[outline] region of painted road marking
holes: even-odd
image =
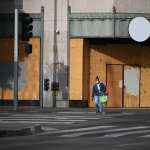
[[[107,134],[104,136],[103,137],[115,138],[124,136],[128,135],[137,134],[146,133],[150,132],[150,130],[140,130],[142,131],[137,131],[123,132],[119,133]]]
[[[41,119],[37,119],[32,118],[30,119],[4,119],[1,121],[15,121],[13,122],[18,121],[29,121],[27,122],[31,121],[35,121],[33,122],[39,121],[37,122],[41,121],[42,122],[46,121],[44,122],[50,122],[48,121],[52,122],[50,121],[64,122],[68,122],[66,121],[73,122],[83,122],[87,120],[85,120],[81,119],[83,120],[79,120],[73,119],[75,120],[71,119],[65,119],[59,120],[61,119],[57,120],[51,120],[43,119],[45,120],[42,119],[42,121],[41,120]]]
[[[146,134],[148,135],[140,136],[141,137],[146,138],[150,138],[150,134]]]
[[[85,132],[78,133],[66,134],[60,136],[63,137],[69,137],[67,138],[72,137],[77,137],[85,135],[90,135],[100,133],[100,134],[103,133],[115,132],[122,131],[128,131],[132,130],[145,129],[150,127],[148,126],[137,126],[139,127],[134,127],[122,128],[112,129],[104,130],[100,131],[102,130],[97,131],[93,131]]]
[[[118,126],[108,125],[110,126],[98,126],[86,127],[82,128],[68,129],[56,131],[52,132],[54,131],[51,132],[43,133],[40,134],[60,134],[65,133],[63,134],[68,133],[80,132],[85,131],[96,130],[100,129],[113,128]]]
[[[87,134],[90,133],[95,133],[99,132],[98,128],[99,129],[103,129],[101,130],[100,131],[104,131],[104,129],[113,128],[118,127],[116,126],[94,126],[96,127],[83,128],[72,130],[73,133],[71,133],[62,135],[59,137],[77,137],[83,135],[87,133]],[[87,131],[88,132],[83,132],[83,131]],[[78,132],[76,133],[73,132]],[[94,131],[91,131],[92,130]]]
[[[70,121],[66,122],[52,121],[10,121],[12,122],[8,121],[0,121],[2,125],[3,122],[4,124],[7,123],[17,124],[15,123],[25,124],[29,123],[30,124],[72,124],[76,122],[72,122]]]

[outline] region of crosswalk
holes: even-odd
[[[111,119],[112,117],[124,115],[132,115],[130,114],[126,114],[104,115],[99,115],[101,114],[95,115],[95,112],[59,112],[54,115],[50,115],[46,114],[42,115],[30,114],[32,115],[26,114],[14,114],[10,116],[6,117],[4,116],[0,116],[0,123],[20,123],[24,124],[28,123],[35,124],[58,124],[71,125],[75,123],[80,123],[88,121],[100,120],[105,118],[106,119]]]
[[[53,136],[55,136],[59,138],[77,138],[82,137],[84,138],[89,137],[93,137],[93,136],[100,139],[105,138],[119,138],[128,136],[132,136],[142,138],[150,138],[150,126],[148,125],[133,125],[125,126],[113,123],[114,124],[108,123],[102,123],[104,118],[105,119],[114,119],[112,115],[93,115],[91,112],[92,116],[86,113],[73,113],[60,112],[53,115],[52,113],[51,115],[47,114],[40,114],[42,115],[36,114],[32,115],[26,114],[14,114],[8,117],[0,116],[0,125],[9,123],[14,124],[20,123],[18,124],[41,124],[43,129],[45,132],[39,134],[49,134]],[[74,126],[72,125],[77,123],[82,124],[86,123],[87,122],[88,123],[83,126]],[[88,124],[89,121],[96,121],[100,122],[95,125],[93,123],[89,125]],[[70,128],[59,128],[59,126],[65,126],[70,124]],[[128,115],[130,114],[125,114]]]
[[[122,127],[110,125],[105,125],[107,126],[98,126],[83,128],[74,129],[66,130],[57,131],[51,132],[52,136],[54,133],[57,137],[62,138],[74,138],[85,137],[83,138],[90,137],[94,137],[102,139],[103,138],[118,138],[122,137],[131,136],[142,138],[150,138],[150,126],[142,126],[126,127]]]
[[[62,116],[58,114],[59,115],[53,115],[55,116],[51,115],[52,116],[46,115],[30,115],[32,116],[26,115],[21,115],[17,114],[12,116],[6,117],[0,117],[0,123],[24,123],[22,124],[26,123],[39,124],[58,124],[71,125],[71,124],[84,122],[92,120],[98,120],[104,118],[101,116],[96,116],[80,115],[68,115]],[[105,118],[111,118],[107,116],[106,116]]]

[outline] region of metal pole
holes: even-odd
[[[115,19],[116,9],[116,8],[117,7],[113,6],[113,27],[114,37],[115,39],[116,35],[115,31],[116,33],[115,29],[116,19],[115,21],[116,17]]]
[[[40,91],[39,94],[40,92],[39,98],[40,96],[40,105],[43,109],[43,61],[44,47],[44,8],[42,5],[41,10],[41,41],[40,56]]]
[[[69,75],[70,70],[69,65],[70,67],[70,22],[69,18],[71,13],[71,7],[69,5],[69,0],[67,0],[67,67],[68,65],[67,74],[67,79],[68,77],[67,83],[68,91],[68,95],[67,96],[69,101],[70,96],[69,98],[69,89],[70,91],[69,87],[70,89],[69,84],[70,73]]]
[[[53,61],[54,65],[53,78],[53,82],[55,82],[56,84],[57,76],[57,67],[58,57],[57,42],[57,37],[56,33],[57,25],[57,0],[54,0],[54,36],[53,51],[53,56],[54,54]],[[53,107],[56,107],[56,95],[54,90],[53,93]]]
[[[19,17],[18,9],[15,9],[15,17],[14,15],[15,19],[14,32],[15,33],[14,36],[14,110],[16,110],[18,105],[18,43],[19,45],[18,38],[18,21],[19,21],[18,17],[19,19],[18,15]]]

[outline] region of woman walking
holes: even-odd
[[[106,90],[106,86],[101,82],[100,81],[99,77],[97,76],[96,75],[95,83],[93,87],[92,94],[92,100],[94,100],[96,105],[96,113],[101,112],[99,113],[104,113],[104,107],[100,100],[100,96],[103,96]]]

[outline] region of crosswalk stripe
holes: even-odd
[[[139,136],[145,138],[150,138],[150,134],[147,134],[143,136]]]
[[[53,134],[59,134],[57,133],[61,134],[70,133],[78,132],[87,131],[101,129],[113,128],[117,126],[112,125],[106,126],[108,125],[104,126],[99,126],[85,127],[81,128],[69,129],[61,130],[52,132],[49,133]],[[45,134],[49,134],[48,132]]]
[[[42,118],[42,121],[51,122],[52,121],[65,122],[69,121],[70,122],[82,122],[87,121],[82,119],[83,120],[77,120],[73,119],[75,120],[71,119],[66,119],[60,120],[62,119],[56,120],[51,120],[45,119],[43,120]],[[33,118],[29,119],[4,119],[1,121],[41,121],[41,119],[36,119]]]
[[[111,138],[115,138],[128,135],[137,134],[146,133],[150,132],[150,130],[140,130],[142,131],[137,131],[123,132],[119,133],[107,134],[103,136],[104,138],[107,137]]]
[[[56,112],[59,114],[95,114],[95,112],[87,112],[89,111],[85,112],[76,112],[68,111],[66,112]]]
[[[140,126],[136,127],[132,127],[124,128],[110,129],[105,130],[93,131],[84,132],[78,133],[66,134],[59,136],[62,137],[69,137],[67,138],[72,137],[77,137],[85,135],[90,135],[100,133],[107,133],[112,132],[125,131],[136,130],[141,129],[145,129],[150,127],[148,126]]]
[[[3,123],[14,123],[12,124],[18,123],[22,124],[26,123],[33,124],[72,124],[76,122],[71,121],[73,122],[70,121],[66,122],[68,121],[63,122],[55,121],[10,121],[12,122],[8,121],[0,121],[1,125]]]

